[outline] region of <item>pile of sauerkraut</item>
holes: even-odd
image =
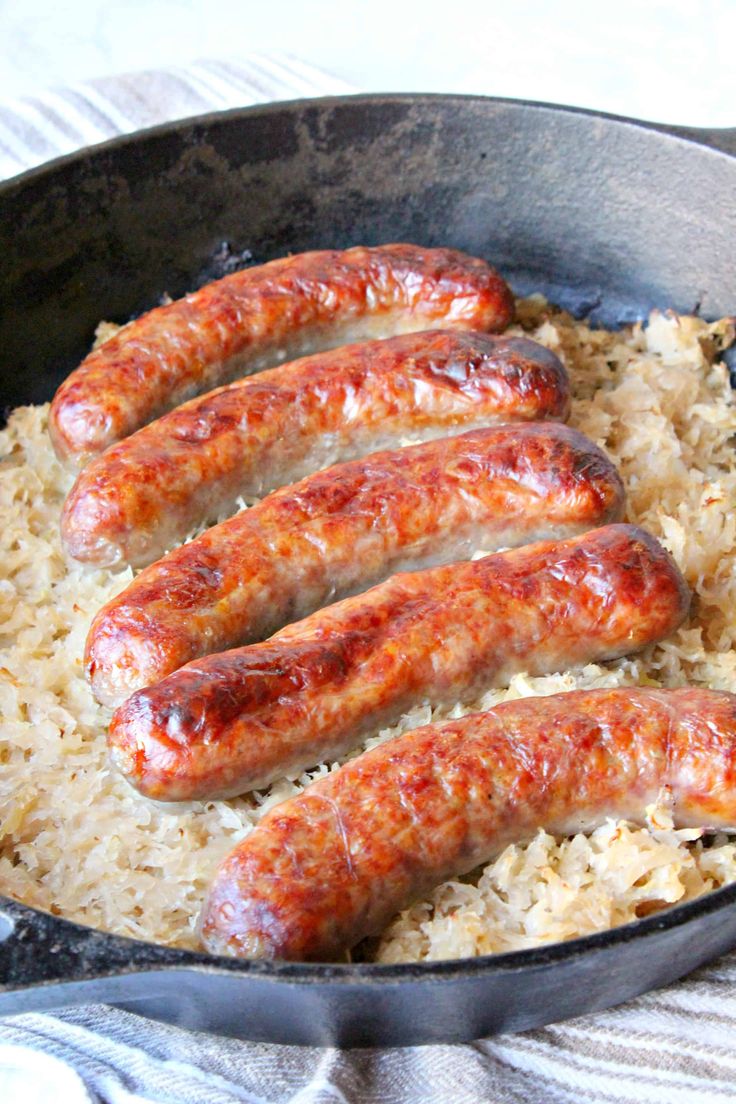
[[[66,564],[61,551],[57,521],[70,478],[55,459],[46,433],[46,406],[16,410],[0,442],[0,892],[63,916],[118,933],[180,946],[195,946],[195,920],[216,864],[257,822],[263,811],[336,766],[327,764],[254,796],[173,806],[157,805],[139,796],[106,764],[105,733],[109,713],[92,700],[80,662],[92,614],[129,582],[130,570],[118,574]],[[446,710],[415,709],[397,727],[372,735],[365,748],[430,720],[489,706],[512,697],[602,686],[699,684],[736,692],[736,410],[726,368],[716,356],[734,337],[730,320],[707,324],[696,318],[654,313],[647,323],[615,333],[589,328],[534,297],[517,304],[521,327],[561,356],[571,376],[574,398],[571,423],[601,445],[618,465],[628,492],[627,519],[649,528],[673,554],[697,597],[688,620],[674,636],[637,657],[541,678],[516,677],[509,688]],[[543,832],[508,849],[475,876],[448,883],[395,919],[381,939],[373,940],[357,953],[388,962],[474,955],[522,948],[569,938],[627,922],[736,879],[736,847],[724,836],[702,838],[699,830],[674,830],[666,804],[650,809],[646,826],[607,821],[591,834],[558,841]]]

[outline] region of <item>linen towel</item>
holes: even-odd
[[[736,1098],[736,955],[730,955],[668,989],[648,994],[619,1008],[547,1028],[463,1045],[342,1051],[246,1043],[160,1025],[122,1011],[96,1005],[49,1014],[27,1014],[0,1020],[0,1103],[37,1104],[53,1099],[62,1104],[241,1104],[478,1104],[663,1104],[723,1104]],[[254,55],[236,62],[202,61],[185,68],[134,74],[91,82],[0,105],[0,176],[9,176],[62,153],[155,123],[213,110],[271,100],[354,91],[349,85],[292,58]]]
[[[36,97],[0,102],[0,180],[61,155],[124,133],[207,112],[277,100],[341,94],[357,91],[350,85],[289,56],[253,54],[240,61],[201,60],[185,67],[132,73],[41,92]]]
[[[542,1029],[460,1045],[358,1050],[317,1049],[241,1042],[152,1023],[128,1013],[95,1005],[51,1014],[27,1014],[0,1020],[0,1099],[5,1104],[46,1104],[51,1097],[63,1104],[160,1104],[499,1104],[731,1104],[736,1097],[736,956],[730,956],[666,990],[650,993],[619,1008]]]

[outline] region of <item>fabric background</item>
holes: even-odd
[[[245,1043],[153,1024],[139,1017],[102,1006],[90,1006],[52,1014],[27,1014],[0,1020],[0,1103],[45,1104],[51,1098],[63,1104],[236,1104],[420,1104],[473,1104],[482,1100],[494,1104],[694,1104],[719,1104],[736,1098],[736,955],[732,955],[667,989],[651,993],[617,1009],[538,1030],[462,1045],[343,1051]],[[62,153],[162,121],[256,102],[355,91],[349,85],[290,57],[254,55],[238,64],[205,60],[186,68],[136,73],[47,92],[33,98],[0,104],[0,177],[11,176]]]
[[[136,72],[45,91],[37,96],[0,102],[0,178],[9,177],[60,155],[126,133],[168,121],[213,111],[278,100],[356,92],[355,87],[296,59],[272,54],[252,54],[243,62],[204,60],[181,68]]]

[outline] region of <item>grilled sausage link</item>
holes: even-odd
[[[309,787],[300,795],[273,808],[219,868],[201,919],[201,937],[206,948],[213,953],[262,958],[332,961],[367,935],[378,934],[398,912],[448,878],[458,876],[495,857],[506,845],[529,838],[540,827],[561,835],[591,829],[609,816],[642,821],[646,805],[656,801],[663,788],[671,790],[678,825],[733,825],[736,821],[736,695],[699,689],[658,690],[629,688],[572,692],[504,703],[489,711],[417,729],[365,753]]]
[[[312,351],[327,349],[352,341],[426,329],[437,325],[466,330],[502,331],[513,318],[513,296],[502,278],[485,262],[451,249],[428,249],[408,244],[391,244],[377,247],[303,253],[234,273],[172,303],[147,312],[90,354],[59,388],[51,406],[49,427],[56,454],[80,464],[185,400],[238,377]]]
[[[343,348],[276,368],[185,404],[104,453],[81,473],[67,500],[62,517],[62,534],[67,551],[76,558],[111,567],[122,561],[140,565],[151,562],[203,521],[235,508],[239,495],[260,495],[334,462],[361,456],[376,448],[396,446],[408,433],[427,439],[486,423],[566,417],[569,405],[568,382],[563,366],[552,352],[525,338],[434,331]]]
[[[447,703],[508,682],[518,671],[541,674],[631,653],[669,634],[684,618],[690,597],[680,573],[654,537],[631,525],[611,525],[563,542],[543,542],[478,560],[395,576],[362,595],[344,600],[280,631],[267,642],[195,660],[152,687],[136,692],[113,716],[108,741],[114,763],[143,794],[164,801],[232,795],[264,786],[274,779],[338,756],[354,746],[365,732],[394,722],[417,702]]]
[[[364,589],[395,572],[468,558],[475,549],[489,551],[540,540],[564,538],[621,518],[625,494],[615,467],[590,440],[568,427],[550,422],[487,428],[338,465],[271,494],[258,505],[209,530],[148,568],[96,615],[87,638],[85,664],[96,698],[108,705],[118,705],[135,690],[154,683],[196,657],[260,640],[333,600]]]

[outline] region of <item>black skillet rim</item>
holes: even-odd
[[[250,960],[209,954],[135,939],[80,924],[0,895],[0,919],[6,906],[11,906],[11,918],[16,910],[34,916],[43,916],[59,926],[59,938],[72,929],[83,940],[94,938],[97,943],[97,955],[106,946],[116,950],[109,972],[100,965],[87,972],[86,977],[118,976],[139,971],[162,970],[193,970],[198,972],[238,974],[266,981],[311,984],[318,982],[345,984],[368,983],[372,985],[388,985],[408,981],[442,982],[448,980],[524,971],[579,959],[696,923],[698,919],[736,905],[736,882],[679,905],[674,905],[657,914],[582,937],[523,950],[465,958],[392,964],[372,963],[305,963],[280,960]],[[52,984],[65,981],[64,977],[45,978],[39,975],[35,983]],[[14,989],[12,974],[0,989]],[[121,956],[127,950],[129,958],[121,965]],[[14,938],[12,929],[5,938],[10,942]]]
[[[129,949],[131,969],[189,969],[257,976],[263,980],[308,984],[316,982],[389,984],[404,981],[438,981],[523,970],[571,960],[691,924],[699,918],[736,904],[736,882],[683,904],[671,906],[660,913],[590,935],[524,950],[467,958],[394,964],[364,963],[303,963],[236,959],[147,942],[82,925],[0,895],[0,917],[5,907],[57,921],[61,927],[75,929],[81,937],[95,937],[121,951]],[[106,154],[147,139],[190,129],[204,128],[230,118],[266,115],[296,107],[403,102],[469,102],[543,110],[554,115],[577,115],[653,132],[664,138],[696,145],[714,155],[736,160],[736,130],[729,128],[704,129],[663,124],[589,109],[539,101],[468,94],[404,93],[367,93],[286,100],[194,115],[124,134],[61,156],[0,182],[0,204],[4,198],[55,173],[59,169],[100,153]],[[114,974],[128,972],[117,967]],[[12,940],[12,929],[5,938]]]
[[[58,156],[4,180],[0,180],[0,202],[17,188],[22,188],[75,162],[96,154],[113,152],[129,144],[134,145],[143,139],[153,138],[189,129],[203,128],[231,118],[275,114],[284,109],[358,104],[419,103],[423,102],[492,104],[502,107],[529,108],[557,115],[581,116],[593,120],[602,120],[658,133],[664,137],[696,145],[715,155],[736,159],[736,128],[703,128],[673,125],[575,106],[509,97],[486,96],[468,93],[440,93],[383,92],[346,94],[333,96],[294,98],[188,116],[121,134]]]

